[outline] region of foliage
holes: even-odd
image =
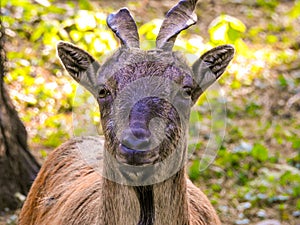
[[[244,23],[236,18],[233,17],[228,15],[222,15],[218,17],[211,23],[211,25],[209,29],[210,39],[213,45],[230,44],[234,44],[239,54],[247,55],[248,48],[243,40],[243,35],[246,31],[246,27]]]
[[[190,63],[205,51],[220,44],[233,44],[236,49],[235,59],[220,82],[225,97],[221,98],[211,91],[212,101],[207,103],[207,94],[200,99],[191,116],[191,143],[189,147],[190,159],[189,175],[193,181],[204,186],[213,203],[217,204],[221,216],[232,215],[224,222],[228,224],[250,223],[249,221],[272,217],[272,209],[276,212],[274,217],[291,224],[300,208],[300,174],[300,149],[299,86],[300,82],[299,69],[299,50],[291,48],[299,35],[299,16],[300,0],[296,1],[287,8],[278,0],[257,0],[251,5],[235,4],[246,13],[239,17],[223,13],[212,21],[205,36],[192,31],[185,32],[177,38],[175,50],[184,50]],[[63,40],[72,42],[88,51],[96,58],[103,62],[107,54],[118,47],[118,43],[106,25],[106,15],[111,12],[111,8],[98,8],[86,0],[75,2],[71,1],[25,0],[1,0],[4,24],[8,38],[7,44],[8,72],[5,80],[15,105],[29,132],[31,146],[38,149],[40,158],[46,158],[48,149],[52,149],[73,135],[79,135],[87,131],[81,129],[86,122],[86,118],[93,117],[91,124],[98,129],[99,113],[86,107],[77,108],[77,104],[88,101],[90,97],[76,88],[76,84],[62,69],[55,55],[56,41]],[[226,135],[216,159],[209,169],[201,170],[203,151],[208,141],[212,115],[210,106],[221,102],[227,105],[227,119],[215,125],[216,133],[220,127],[227,126]],[[163,20],[156,19],[149,22],[140,21],[139,31],[143,50],[155,47],[155,39]],[[72,112],[84,109],[77,114],[88,115],[78,120],[78,124],[73,123]],[[132,7],[140,3],[131,3]]]
[[[76,92],[76,84],[67,76],[63,76],[61,68],[55,56],[56,52],[55,48],[58,41],[62,40],[74,42],[98,58],[109,52],[117,47],[117,43],[112,34],[106,27],[106,12],[93,12],[90,4],[86,1],[80,1],[81,10],[76,11],[74,3],[70,2],[65,5],[61,4],[51,4],[47,1],[36,1],[39,3],[29,4],[30,1],[22,1],[4,1],[4,15],[3,19],[4,23],[7,28],[7,33],[13,42],[16,36],[20,38],[16,44],[17,48],[9,50],[7,55],[9,63],[8,66],[9,72],[6,77],[6,82],[12,86],[10,93],[17,106],[24,121],[28,123],[34,121],[29,132],[32,137],[32,141],[36,143],[42,142],[46,147],[55,147],[72,134],[66,131],[71,129],[70,125],[72,108],[74,95]],[[63,115],[58,113],[65,113],[68,115]]]

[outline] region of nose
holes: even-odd
[[[151,149],[150,136],[150,131],[142,128],[138,128],[132,129],[133,128],[123,131],[123,136],[117,152],[116,157],[118,161],[125,164],[138,166],[143,165],[148,165],[154,163],[158,159],[159,155],[158,148]]]
[[[121,145],[122,145],[128,149],[139,151],[144,151],[149,150],[150,144],[150,132],[147,130],[143,128],[136,128],[132,129],[133,128],[126,130],[123,132],[123,136],[121,140]]]

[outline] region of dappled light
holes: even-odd
[[[174,50],[183,51],[187,56],[187,60],[191,64],[206,51],[221,44],[230,44],[235,47],[236,53],[225,74],[219,81],[221,92],[210,91],[211,102],[207,102],[207,96],[201,96],[191,115],[191,138],[196,135],[197,142],[191,142],[190,147],[189,176],[192,181],[204,188],[224,224],[253,224],[265,219],[275,219],[283,225],[300,225],[300,46],[299,32],[300,28],[300,1],[255,0],[246,2],[225,0],[201,2],[196,6],[200,25],[182,33],[175,42]],[[101,63],[121,45],[106,25],[106,16],[120,7],[131,8],[137,20],[141,43],[141,48],[147,50],[155,48],[155,41],[162,22],[162,13],[167,9],[166,4],[156,0],[150,0],[144,8],[136,1],[111,1],[102,2],[84,0],[80,1],[28,0],[1,0],[2,20],[6,35],[6,53],[7,57],[5,83],[18,113],[28,130],[30,148],[42,163],[50,151],[71,137],[87,134],[89,129],[97,129],[102,133],[99,123],[99,114],[91,95],[82,92],[62,68],[56,56],[56,44],[61,40],[71,42],[87,51]],[[224,140],[219,139],[220,147],[215,160],[207,169],[200,170],[203,153],[209,139],[208,132],[226,127]],[[222,121],[211,128],[212,112],[210,107],[221,102],[226,105],[226,121]],[[78,114],[86,115],[77,123],[73,125],[72,114],[73,110]],[[15,224],[16,216],[11,219],[5,217],[5,223],[0,219],[0,224]],[[161,4],[162,11],[156,11],[156,6]],[[92,106],[81,106],[88,101]],[[93,127],[82,128],[87,123]]]

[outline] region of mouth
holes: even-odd
[[[134,166],[140,166],[151,165],[155,163],[158,160],[159,156],[159,150],[160,149],[156,148],[149,150],[139,150],[131,149],[121,144],[120,144],[116,155],[116,159],[121,163]]]

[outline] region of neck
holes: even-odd
[[[154,202],[153,187],[152,185],[150,186],[140,186],[134,187],[139,203],[140,207],[140,215],[138,225],[153,225],[155,220],[155,211]]]
[[[154,191],[155,213],[155,220],[156,218],[155,224],[164,224],[189,225],[189,219],[187,197],[187,191],[186,184],[185,169],[183,168],[177,173],[169,179],[163,182],[154,185]]]
[[[110,181],[104,178],[103,180],[102,193],[103,207],[101,207],[101,216],[103,219],[103,224],[117,225],[122,224],[151,225],[169,224],[180,225],[188,225],[189,221],[187,201],[185,169],[181,169],[179,172],[167,180],[157,184],[146,186],[140,186],[136,187],[123,185]]]

